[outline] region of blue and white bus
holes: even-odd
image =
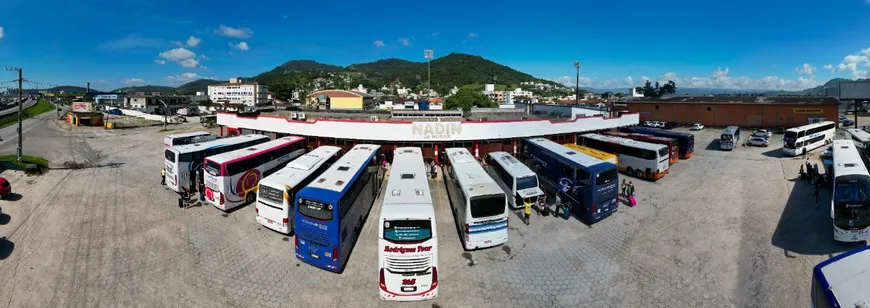
[[[469,151],[465,148],[446,148],[445,152],[447,159],[447,168],[444,179],[452,210],[460,233],[460,237],[466,250],[471,250],[496,246],[508,241],[508,202],[504,190],[498,185]]]
[[[351,149],[313,182],[298,192],[295,201],[295,226],[296,230],[295,245],[297,258],[311,265],[334,272],[341,272],[356,241],[379,191],[383,178],[383,173],[376,163],[377,154],[380,146],[368,144],[358,144]]]
[[[783,145],[782,149],[784,154],[792,156],[800,155],[832,142],[835,136],[836,127],[836,123],[829,121],[825,121],[788,129],[785,133],[783,139]]]
[[[589,223],[593,223],[605,218],[618,210],[618,169],[617,165],[584,154],[544,138],[538,137],[525,139],[524,152],[535,161],[533,168],[538,174],[540,181],[548,186],[550,190],[565,192],[565,200],[574,214]]]
[[[870,246],[865,246],[844,253],[820,263],[814,267],[813,272],[811,295],[811,306],[815,308],[844,307],[867,307],[867,303],[870,302]]]

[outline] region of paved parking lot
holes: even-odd
[[[155,307],[266,307],[315,305],[319,307],[695,307],[808,307],[811,266],[829,256],[855,247],[833,242],[827,208],[812,205],[809,184],[794,180],[803,159],[780,157],[780,135],[774,135],[769,148],[743,147],[727,152],[718,150],[719,128],[696,132],[695,155],[672,166],[670,174],[655,183],[634,179],[639,204],[634,208],[622,206],[616,214],[590,227],[581,222],[533,215],[530,227],[513,216],[507,245],[469,253],[462,250],[442,182],[429,181],[436,199],[439,236],[440,296],[431,302],[399,304],[379,300],[377,290],[377,237],[375,224],[380,208],[375,204],[343,274],[333,274],[297,261],[293,249],[293,239],[257,225],[251,205],[226,214],[208,205],[184,210],[177,208],[174,193],[157,184],[163,160],[160,128],[107,131],[96,128],[71,128],[46,124],[37,148],[55,161],[87,162],[91,169],[54,170],[44,177],[30,178],[4,170],[20,198],[14,201],[0,201],[5,215],[0,221],[0,290],[0,307]],[[817,161],[818,149],[810,157]]]

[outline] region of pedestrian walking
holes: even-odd
[[[627,188],[626,180],[624,178],[621,185],[621,195],[625,198],[627,198],[626,190]]]
[[[632,181],[629,181],[628,186],[628,196],[634,196],[635,194],[635,188]]]
[[[528,200],[524,200],[524,212],[525,224],[528,225],[529,225],[532,206],[532,202]]]
[[[161,170],[161,185],[165,185],[166,170],[167,169],[163,168]]]

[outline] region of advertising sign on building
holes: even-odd
[[[461,122],[414,122],[412,126],[412,134],[423,139],[450,139],[458,136],[462,134]]]
[[[821,108],[794,108],[793,111],[794,114],[821,114],[825,111]]]
[[[72,111],[77,112],[90,112],[92,107],[91,103],[89,102],[73,102],[72,105]]]
[[[118,99],[118,95],[98,95],[94,97],[97,100],[116,100]]]

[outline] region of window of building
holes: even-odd
[[[706,111],[711,111],[711,107],[710,106],[706,106]]]

